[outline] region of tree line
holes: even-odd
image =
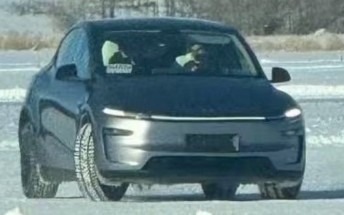
[[[60,28],[64,29],[69,27],[79,21],[89,19],[110,18],[134,16],[157,16],[190,17],[203,18],[227,23],[238,28],[247,35],[280,34],[306,34],[311,33],[319,29],[324,28],[332,32],[339,33],[344,33],[344,0],[237,0],[20,0],[19,2],[13,3],[10,8],[14,11],[23,14],[31,13],[34,14],[47,14],[52,16]]]

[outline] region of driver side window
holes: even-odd
[[[68,34],[63,41],[59,49],[56,61],[56,67],[59,68],[66,65],[75,64],[77,68],[77,76],[81,79],[89,79],[91,76],[89,72],[89,63],[90,57],[88,45],[87,36],[82,29],[75,29]]]
[[[57,57],[56,62],[56,67],[59,68],[62,66],[68,65],[71,64],[75,64],[75,50],[76,50],[78,45],[77,34],[77,30],[73,30],[66,36],[60,46]]]

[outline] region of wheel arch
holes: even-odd
[[[37,126],[33,119],[32,115],[30,111],[27,107],[23,107],[20,113],[19,120],[18,128],[20,128],[17,130],[21,131],[20,130],[24,124],[24,123],[31,122],[34,130],[36,133],[37,129]]]
[[[18,136],[20,151],[20,157],[22,184],[24,195],[29,198],[51,198],[55,197],[58,189],[59,183],[47,181],[44,176],[44,172],[38,162],[35,144],[31,141],[27,142],[24,141],[31,138],[22,139],[22,133],[21,129],[24,127],[25,123],[31,122],[32,128],[35,133],[35,127],[33,122],[29,111],[25,108],[23,108],[20,113],[19,123]],[[22,167],[27,165],[31,166],[30,173],[23,171],[28,167],[24,168]]]
[[[78,124],[79,128],[80,129],[85,123],[89,122],[93,124],[94,124],[95,120],[94,121],[94,117],[92,113],[92,109],[88,106],[84,105],[86,106],[83,106],[80,110],[79,125]]]
[[[105,151],[105,147],[103,143],[102,132],[98,130],[99,128],[98,129],[99,122],[98,124],[97,116],[95,116],[93,110],[90,106],[86,105],[82,108],[81,107],[78,129],[77,128],[78,133],[79,131],[86,123],[90,123],[92,126],[93,132],[93,136],[95,143],[95,162],[97,166],[100,164],[104,163],[105,156],[106,152]]]
[[[21,126],[26,122],[31,120],[31,118],[29,112],[26,108],[23,108],[20,113],[19,123],[19,127]]]

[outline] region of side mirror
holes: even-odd
[[[272,78],[271,82],[274,83],[281,83],[290,81],[291,79],[290,75],[288,71],[282,68],[276,67],[272,69]]]
[[[57,71],[56,75],[56,79],[64,81],[69,81],[78,80],[77,72],[77,68],[75,64],[68,64],[70,65],[65,65],[58,68]]]

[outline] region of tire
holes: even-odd
[[[40,166],[37,161],[35,150],[35,141],[34,130],[32,124],[26,121],[20,128],[19,133],[20,154],[21,174],[21,178],[22,186],[24,194],[27,198],[54,198],[57,192],[59,184],[58,182],[45,181],[41,174],[41,170]]]
[[[94,158],[95,154],[95,150],[93,137],[92,130],[92,125],[89,123],[85,123],[78,132],[75,147],[75,160],[76,174],[79,187],[80,191],[82,192],[83,196],[94,201],[119,201],[124,195],[128,187],[128,183],[123,183],[118,186],[109,186],[101,184],[98,178],[98,174]]]
[[[233,200],[235,197],[236,192],[239,186],[239,184],[234,184],[216,183],[213,183],[209,184],[202,184],[202,188],[206,199],[211,200]]]
[[[288,200],[296,199],[300,191],[302,183],[302,181],[296,185],[288,187],[284,186],[281,186],[277,184],[265,184],[259,185],[259,188],[262,198],[267,199],[290,199]]]

